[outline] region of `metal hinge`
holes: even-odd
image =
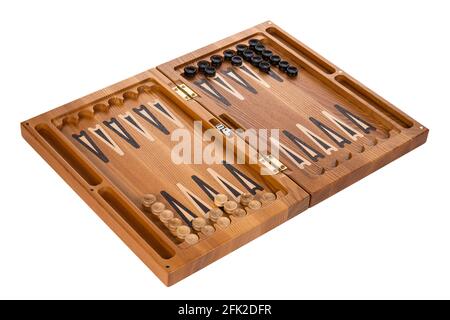
[[[172,88],[176,93],[186,101],[188,101],[198,96],[194,91],[185,84],[183,83],[181,83]]]
[[[267,174],[276,174],[281,172],[287,169],[287,167],[276,158],[274,156],[270,155],[261,155],[258,160],[260,164],[261,164],[268,170]]]

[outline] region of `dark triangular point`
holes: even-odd
[[[210,209],[204,204],[196,198],[191,196],[190,193],[188,193],[189,197],[196,203],[205,214],[209,212]]]
[[[123,118],[127,121],[138,130],[143,133],[145,133],[145,132],[137,123],[131,116],[128,115]]]
[[[133,108],[133,111],[162,132],[167,135],[170,133],[166,127],[159,121],[157,117],[152,114],[144,105],[142,105],[138,108]]]
[[[99,129],[94,130],[94,132],[109,144],[114,147],[114,145],[112,141],[104,134],[103,130],[99,128]]]
[[[286,137],[287,137],[305,153],[311,160],[315,162],[318,161],[318,158],[324,158],[324,155],[303,141],[299,138],[295,136],[287,130],[282,130]],[[315,153],[315,155],[312,155],[308,150],[308,149]]]
[[[241,184],[243,186],[248,190],[251,194],[256,195],[256,190],[258,190],[262,191],[263,187],[261,186],[246,175],[242,172],[236,168],[229,164],[224,161],[223,160],[223,164],[228,170]],[[254,186],[249,188],[249,184]]]
[[[293,153],[289,150],[281,146],[280,146],[286,153],[290,155],[290,157],[296,161],[299,165],[301,165],[305,162],[295,154]]]
[[[191,222],[186,216],[185,213],[189,214],[192,218],[196,218],[197,216],[180,202],[173,197],[167,192],[165,191],[161,191],[160,193],[179,215],[185,223],[192,227]]]
[[[223,184],[236,198],[240,196],[241,194],[240,192],[230,185],[225,181],[219,177],[216,178],[219,179]]]
[[[257,77],[256,77],[254,73],[244,65],[239,68],[248,74],[257,80],[259,81],[261,80]]]
[[[219,77],[215,77],[214,80],[221,84],[223,86],[227,88],[231,91],[234,91],[234,89],[232,88],[225,82],[220,78]]]
[[[172,119],[173,119],[172,115],[158,102],[153,104],[154,106],[155,107],[162,112]]]
[[[101,160],[106,163],[110,161],[108,159],[106,156],[87,133],[83,130],[78,135],[73,133],[72,137],[91,152],[95,155]],[[87,144],[83,139],[84,137],[87,141]]]
[[[270,70],[268,74],[274,79],[280,82],[283,82],[284,81],[278,74],[271,70]]]
[[[351,142],[347,139],[335,131],[324,124],[318,120],[312,117],[308,118],[331,139],[341,148],[342,148],[347,144],[351,144]]]
[[[116,118],[112,118],[108,121],[103,121],[103,124],[106,126],[120,137],[126,141],[131,145],[136,148],[140,147],[138,143],[136,141],[127,131],[122,125]]]
[[[212,86],[210,82],[204,79],[196,81],[193,83],[198,86],[201,90],[210,96],[218,100],[226,106],[230,106],[231,105],[229,101],[216,89]]]
[[[366,134],[370,133],[371,130],[376,130],[376,128],[352,113],[341,106],[336,104],[335,106],[338,111],[340,112],[354,124],[359,128],[365,132]]]
[[[218,194],[218,192],[212,187],[197,176],[196,175],[190,176],[205,193],[211,200],[214,200],[214,196]]]

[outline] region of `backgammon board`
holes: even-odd
[[[269,21],[154,68],[21,123],[22,135],[166,285],[171,285],[341,190],[426,141],[428,129],[367,88],[284,31]],[[205,160],[209,154],[214,161]]]

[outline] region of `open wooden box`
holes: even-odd
[[[142,73],[26,121],[21,124],[23,136],[166,285],[171,285],[223,256],[425,142],[428,130],[272,23],[266,22],[255,27]],[[170,136],[179,128],[194,130],[194,120],[202,124],[202,130],[228,128],[235,134],[240,129],[280,129],[280,138],[277,144],[280,155],[279,162],[263,157],[256,163],[174,164],[170,155],[175,143]],[[210,221],[216,230],[212,235],[198,234],[199,242],[189,245],[174,236],[158,217],[145,211],[141,204],[143,195],[149,193],[157,195],[158,200],[174,211],[188,226],[194,217],[208,216],[207,211],[214,207],[213,193],[224,193],[237,202],[242,192],[251,193],[262,203],[261,209],[248,209],[245,217],[229,216],[231,223],[227,228]],[[207,78],[201,75],[191,78],[183,76],[183,68],[245,42],[257,38],[265,47],[298,67],[299,75],[291,78],[274,66],[269,73],[262,72],[248,62],[236,67],[225,61],[218,69],[215,76]],[[263,192],[274,193],[277,197],[268,202],[260,198]],[[273,168],[277,174],[261,175],[261,169]],[[234,146],[230,152],[237,152],[240,147]],[[224,135],[224,142],[232,138]]]

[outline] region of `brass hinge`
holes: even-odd
[[[287,169],[287,167],[282,163],[278,159],[271,155],[261,155],[259,158],[259,163],[263,165],[268,171],[266,174],[270,175],[271,174],[277,174]]]
[[[186,101],[188,101],[198,96],[192,89],[185,84],[183,83],[179,84],[172,88],[176,93]]]

